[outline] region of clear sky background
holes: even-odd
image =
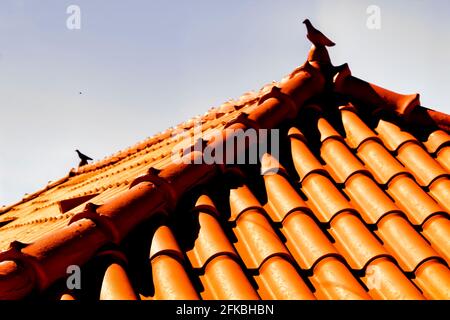
[[[0,204],[9,204],[42,187],[50,180],[56,180],[78,164],[76,148],[96,159],[100,159],[156,133],[206,111],[211,107],[275,80],[279,80],[305,60],[310,44],[306,39],[302,20],[307,17],[338,45],[329,50],[334,65],[348,62],[355,76],[401,93],[420,93],[422,105],[450,114],[450,0],[404,0],[400,1],[370,0],[324,0],[320,1],[302,0],[126,0],[0,0]],[[70,30],[66,28],[67,7],[74,4],[81,8],[81,30]],[[367,29],[367,7],[373,4],[381,8],[381,30]]]

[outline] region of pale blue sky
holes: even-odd
[[[141,0],[0,0],[0,204],[8,204],[64,175],[79,162],[73,149],[77,148],[96,159],[100,159],[193,116],[203,113],[212,107],[273,80],[277,80],[304,62],[310,44],[305,38],[305,31],[301,21],[306,17],[338,44],[329,50],[334,64],[348,62],[354,75],[393,90],[405,93],[420,92],[423,106],[450,113],[450,64],[450,2],[446,0],[412,0],[408,1],[362,0],[283,1],[249,0]],[[66,9],[71,3],[81,7],[81,30],[67,30],[66,25]],[[371,3],[381,8],[381,30],[368,30],[366,9]]]

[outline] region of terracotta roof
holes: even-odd
[[[421,107],[418,95],[401,95],[376,86],[352,76],[347,65],[332,67],[326,48],[313,45],[306,62],[281,81],[269,84],[256,93],[250,93],[148,139],[103,160],[71,171],[67,176],[26,197],[18,203],[1,210],[0,221],[0,299],[17,299],[27,297],[73,299],[443,299],[450,299],[450,220],[450,116]],[[173,148],[183,141],[184,159],[200,160],[206,147],[235,138],[232,132],[223,128],[245,130],[253,128],[279,129],[281,146],[279,159],[266,152],[258,165],[231,165],[199,163],[174,163],[171,158]],[[79,265],[83,268],[82,290],[64,290],[69,265]],[[195,141],[196,122],[201,125],[202,143]],[[211,138],[217,128],[222,136]]]

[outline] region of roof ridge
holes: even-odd
[[[161,131],[143,140],[121,150],[120,150],[113,154],[95,162],[84,166],[75,171],[73,175],[77,175],[93,171],[118,162],[128,157],[138,150],[137,149],[150,147],[159,142],[164,140],[164,136],[180,127],[184,129],[192,129],[196,120],[200,121],[214,114],[219,113],[228,107],[229,107],[230,103],[235,101],[240,102],[244,106],[251,102],[252,100],[256,101],[259,97],[259,92],[254,94],[255,96],[250,99],[244,100],[244,104],[242,101],[245,96],[249,94],[249,92],[242,94],[237,100],[229,100],[225,102],[218,107],[212,107],[202,115],[197,115],[192,117],[187,120],[180,123],[163,131]],[[183,128],[184,124],[192,122],[189,126]],[[234,104],[231,106],[235,107],[240,104]]]

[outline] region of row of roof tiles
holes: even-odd
[[[263,175],[268,202],[263,206],[247,185],[242,183],[229,191],[229,216],[221,214],[211,199],[204,194],[199,197],[192,212],[199,227],[192,249],[181,250],[170,227],[164,223],[154,234],[149,256],[153,275],[154,299],[372,299],[450,299],[450,272],[448,268],[448,255],[439,255],[434,248],[445,254],[449,241],[448,217],[444,210],[427,218],[441,225],[431,231],[424,227],[422,233],[413,227],[406,215],[384,191],[382,187],[351,151],[327,120],[319,116],[316,121],[320,132],[333,130],[333,136],[321,138],[320,159],[309,148],[304,134],[294,127],[289,132],[293,162],[301,181],[300,188],[296,190],[286,170],[267,154],[262,160],[262,171],[266,173],[278,173]],[[100,298],[139,298],[133,288],[122,266],[112,263],[105,272]],[[347,176],[342,182],[349,201],[336,185],[331,176]],[[338,171],[348,171],[340,157],[347,159],[347,163],[359,163],[346,175],[339,175]],[[204,291],[198,292],[190,279],[198,275]],[[425,238],[441,236],[443,241],[434,242],[433,247]],[[329,157],[329,148],[336,144],[340,150]],[[342,115],[353,112],[353,120],[359,118],[354,112],[344,108]],[[226,228],[234,234],[235,240],[230,240]],[[306,203],[301,196],[301,191],[306,195]],[[320,161],[325,160],[327,171]]]

